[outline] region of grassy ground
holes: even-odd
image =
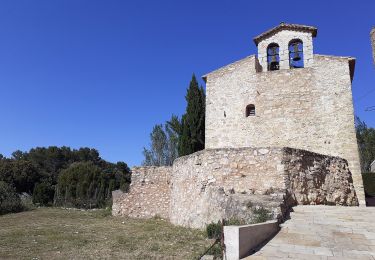
[[[40,208],[30,211],[0,216],[0,259],[7,259],[138,259],[194,259],[210,245],[213,241],[205,239],[203,232],[174,226],[163,220],[157,219],[145,220],[111,217],[104,210],[90,211],[71,210],[55,208]]]

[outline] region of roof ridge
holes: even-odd
[[[300,31],[304,31],[311,32],[313,37],[316,37],[317,35],[317,28],[313,26],[297,24],[290,24],[282,22],[280,24],[264,32],[253,38],[254,41],[256,45],[263,39],[267,37],[271,34],[279,31],[285,29],[295,30]]]

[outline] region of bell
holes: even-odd
[[[293,45],[294,49],[293,53],[294,53],[293,61],[297,61],[301,60],[301,59],[298,48],[298,43],[294,43]]]
[[[277,57],[276,59],[277,53],[277,49],[278,48],[274,47],[270,50],[272,51],[271,54],[272,60],[271,58],[271,63],[276,62],[277,62]]]
[[[271,71],[274,70],[278,70],[279,68],[279,63],[277,59],[278,53],[277,53],[278,51],[276,46],[270,49],[270,53],[269,54],[271,59],[270,61],[269,68]]]
[[[271,58],[271,63],[277,62],[276,55],[272,55]]]
[[[277,60],[277,48],[275,47],[273,48],[272,49],[272,53],[270,65],[271,70],[278,70],[279,62]]]

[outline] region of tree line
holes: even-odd
[[[358,144],[360,158],[360,162],[363,182],[366,196],[371,197],[375,197],[375,173],[370,172],[370,168],[371,164],[375,159],[375,129],[367,126],[365,122],[356,117],[356,132]]]
[[[143,151],[144,158],[143,165],[148,166],[159,166],[172,165],[174,160],[180,156],[188,155],[204,149],[205,145],[205,93],[203,87],[200,86],[194,74],[193,75],[185,97],[187,104],[185,112],[180,119],[177,115],[172,115],[170,120],[162,124],[155,125],[150,135],[150,144],[149,148],[144,148]]]
[[[13,152],[10,159],[0,155],[0,214],[8,211],[11,206],[3,206],[13,200],[15,207],[10,211],[21,210],[20,201],[14,194],[29,194],[32,198],[32,202],[39,205],[47,205],[79,207],[84,208],[99,207],[103,207],[110,204],[111,196],[111,192],[116,189],[127,190],[130,183],[130,170],[125,162],[111,163],[106,161],[101,158],[97,150],[88,148],[72,149],[68,147],[60,147],[53,146],[49,147],[40,147],[34,148],[27,152],[17,151]]]

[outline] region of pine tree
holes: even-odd
[[[193,74],[186,96],[185,96],[187,103],[186,113],[182,116],[181,125],[182,129],[179,140],[179,156],[187,155],[204,149],[205,137],[205,94],[203,88],[204,87],[200,87],[194,74]]]

